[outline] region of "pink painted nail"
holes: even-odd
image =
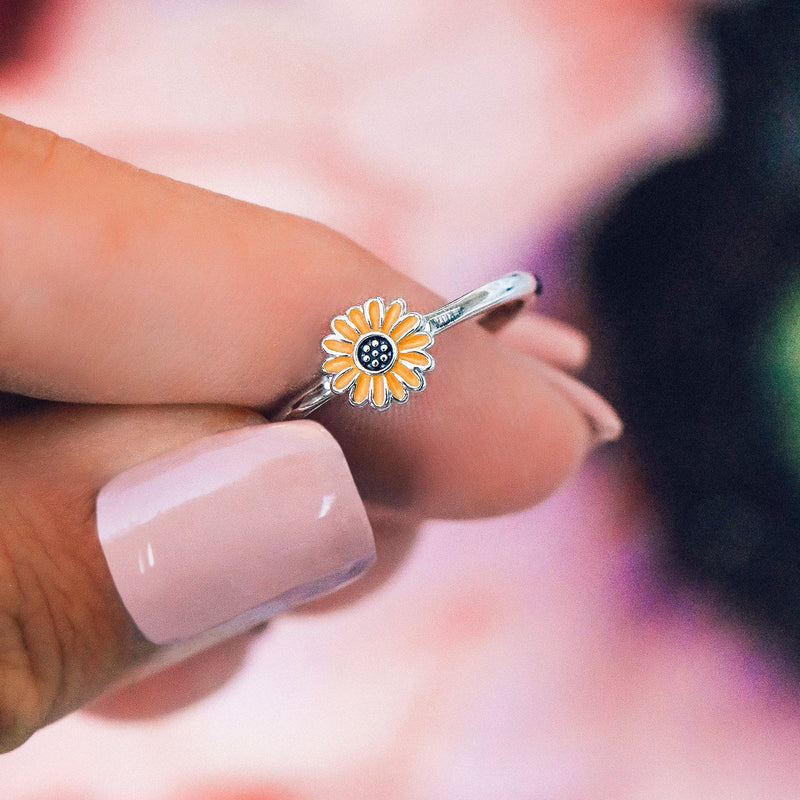
[[[519,351],[570,370],[577,370],[585,365],[589,357],[590,347],[588,337],[583,333],[561,322],[540,315],[521,313],[496,332],[497,337],[507,345]]]
[[[128,612],[145,637],[158,645],[182,641],[213,631],[218,639],[234,635],[280,612],[341,587],[363,573],[376,558],[371,528],[341,449],[328,431],[312,421],[300,421],[247,427],[214,435],[136,466],[111,480],[99,493],[97,501],[97,530],[114,583]]]
[[[616,412],[612,407],[602,396],[578,380],[549,364],[539,363],[538,366],[543,375],[547,379],[569,399],[584,415],[588,421],[593,435],[593,445],[595,446],[618,439],[623,431],[623,424]]]

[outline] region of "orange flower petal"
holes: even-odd
[[[371,329],[364,315],[362,308],[357,306],[348,310],[347,315],[350,321],[361,334],[366,333]]]
[[[399,321],[390,332],[390,336],[396,341],[398,341],[406,334],[418,326],[421,322],[421,318],[416,314],[408,314]]]
[[[354,343],[347,341],[343,341],[333,336],[323,339],[323,347],[327,352],[336,353],[351,354],[353,351]]]
[[[412,351],[410,352],[402,353],[400,357],[403,363],[427,368],[431,365],[432,359],[427,353],[416,351]]]
[[[405,387],[401,381],[390,371],[385,374],[387,386],[392,395],[398,400],[402,401],[406,396],[407,392]]]
[[[387,398],[386,393],[386,381],[384,375],[375,375],[372,379],[372,386],[371,390],[372,400],[376,405],[381,406],[385,404]]]
[[[352,343],[355,343],[359,337],[359,332],[341,318],[337,318],[333,320],[333,327],[336,332],[344,338]]]
[[[368,395],[371,381],[371,377],[368,373],[361,372],[357,377],[353,395],[353,401],[358,404],[363,403],[366,399]]]
[[[352,368],[339,373],[333,380],[333,387],[339,391],[344,391],[362,372],[353,366]]]
[[[344,355],[328,359],[324,361],[322,367],[325,372],[335,374],[354,366],[354,362],[352,356]]]
[[[371,329],[376,331],[380,330],[382,311],[382,304],[377,299],[373,299],[368,303],[366,308]]]
[[[387,332],[392,328],[399,318],[403,309],[403,304],[397,300],[391,303],[386,309],[383,323],[380,331]]]
[[[400,362],[396,362],[391,371],[394,375],[403,381],[409,388],[414,389],[418,388],[421,384],[421,378],[417,373],[410,369]]]
[[[398,343],[398,350],[401,352],[418,349],[429,346],[433,340],[427,333],[413,333],[402,338]]]

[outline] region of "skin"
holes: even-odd
[[[317,223],[235,200],[140,170],[45,131],[0,117],[0,389],[44,401],[9,405],[0,429],[0,751],[13,749],[44,725],[93,700],[145,663],[160,664],[192,653],[161,654],[136,631],[117,597],[98,542],[93,510],[96,493],[108,479],[136,463],[220,430],[256,423],[319,368],[319,343],[332,316],[367,296],[405,297],[412,309],[430,310],[442,300],[340,235]],[[426,390],[399,413],[371,414],[333,402],[315,415],[339,440],[375,526],[381,568],[366,583],[336,597],[335,604],[347,602],[387,576],[408,550],[418,521],[425,517],[472,517],[509,512],[541,501],[574,472],[596,440],[586,416],[541,361],[575,367],[585,356],[585,342],[574,333],[571,346],[549,346],[511,326],[498,337],[473,324],[458,327],[435,344],[440,367]],[[148,714],[175,707],[211,690],[234,671],[248,644],[246,637],[197,656],[137,688],[140,707]],[[124,692],[105,704],[109,713],[129,714]]]

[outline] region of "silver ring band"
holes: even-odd
[[[438,334],[461,322],[539,294],[542,285],[537,277],[528,273],[513,272],[496,279],[426,314],[408,311],[404,300],[399,298],[387,303],[380,297],[374,297],[334,318],[331,323],[332,334],[323,339],[322,348],[326,355],[321,374],[271,418],[276,421],[304,418],[338,394],[348,394],[352,406],[369,405],[378,410],[384,410],[394,403],[405,403],[411,393],[425,388],[425,373],[433,369],[434,361],[427,351]]]

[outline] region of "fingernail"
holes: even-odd
[[[562,322],[545,317],[528,313],[519,315],[498,331],[496,335],[509,346],[519,351],[572,370],[577,370],[585,365],[589,357],[590,347],[588,336]]]
[[[365,571],[375,559],[374,540],[368,519],[342,452],[332,435],[310,420],[254,426],[219,433],[136,466],[112,479],[98,494],[96,526],[115,586],[134,622],[146,638],[159,645],[182,641],[213,631],[223,638],[259,624],[273,615],[343,586]]]
[[[578,380],[558,369],[547,364],[539,363],[539,368],[547,379],[567,396],[582,412],[588,420],[593,436],[593,446],[598,446],[604,443],[616,440],[621,436],[624,426],[616,412],[608,402],[599,394]]]

